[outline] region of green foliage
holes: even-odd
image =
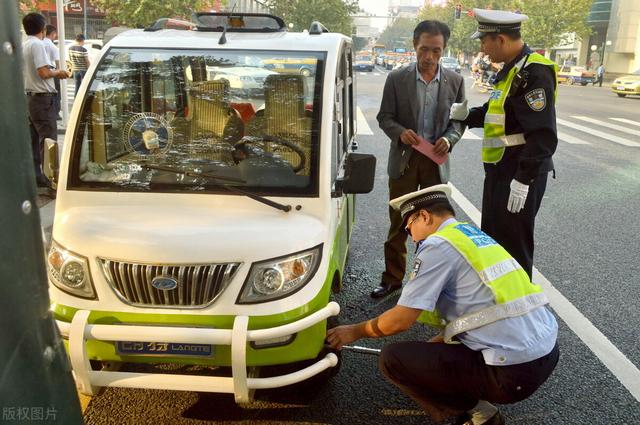
[[[191,14],[198,11],[211,9],[212,1],[200,0],[164,0],[160,1],[154,0],[92,0],[92,4],[106,12],[107,18],[122,26],[137,27],[147,27],[160,18],[174,18],[190,20]],[[223,0],[222,4],[228,3]]]
[[[522,31],[523,40],[534,48],[549,49],[564,42],[569,34],[575,33],[582,35],[589,33],[589,28],[586,23],[586,18],[594,0],[472,0],[465,1],[451,1],[447,6],[424,6],[419,16],[419,20],[430,19],[438,19],[448,24],[452,32],[449,46],[455,53],[462,52],[471,53],[479,51],[479,42],[469,39],[477,27],[476,19],[467,15],[467,11],[474,8],[488,8],[517,11],[529,16],[529,20],[524,23]],[[454,10],[457,3],[462,4],[462,13],[460,19],[454,19]]]
[[[368,38],[364,37],[357,36],[353,36],[352,38],[353,42],[353,48],[355,52],[362,50],[367,46],[368,42]]]
[[[301,31],[305,29],[309,29],[310,25],[313,21],[319,21],[324,25],[332,32],[338,32],[350,36],[353,32],[351,15],[358,11],[358,4],[357,0],[266,0],[266,5],[272,9],[272,13],[283,18],[287,25],[293,24],[292,31]]]
[[[417,23],[416,20],[405,18],[396,18],[391,25],[387,26],[376,42],[385,45],[387,50],[392,50],[397,47],[403,47],[409,50],[413,48],[413,32]]]

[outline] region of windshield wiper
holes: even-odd
[[[181,174],[192,177],[202,177],[225,181],[224,180],[235,183],[246,183],[246,181],[242,179],[231,177],[222,176],[214,174],[183,170],[166,167],[142,164],[143,167],[154,170],[171,172],[177,174]],[[240,194],[248,197],[256,201],[288,213],[292,209],[291,205],[285,205],[268,199],[262,196],[232,186],[228,186],[221,184],[216,184],[215,186],[226,190],[230,192]]]

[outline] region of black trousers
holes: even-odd
[[[55,96],[27,96],[33,160],[34,164],[37,183],[41,186],[49,186],[50,183],[43,173],[43,157],[44,139],[48,137],[57,140],[57,113],[55,103]]]
[[[389,207],[390,225],[386,241],[384,245],[385,269],[381,277],[381,283],[395,285],[401,285],[404,278],[406,267],[406,256],[407,252],[406,245],[407,234],[402,226],[403,221],[400,212]],[[441,183],[438,165],[424,155],[416,151],[412,153],[403,175],[396,179],[389,178],[389,200],[393,199],[414,191]]]
[[[439,422],[449,417],[459,415],[472,408],[481,400],[502,404],[511,404],[528,398],[544,383],[554,370],[559,358],[559,349],[557,344],[549,354],[530,362],[515,365],[501,366],[490,366],[485,363],[481,352],[472,350],[462,344],[431,343],[430,342],[402,342],[385,345],[382,350],[379,362],[380,369],[386,378],[421,405],[432,419]]]
[[[483,195],[481,229],[494,239],[514,257],[531,278],[533,265],[535,218],[540,206],[547,185],[547,173],[538,175],[534,181],[529,184],[529,192],[523,209],[518,213],[512,213],[507,210],[507,204],[510,192],[510,185],[512,177],[505,178],[495,171],[487,171],[485,175]]]

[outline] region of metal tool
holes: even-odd
[[[369,348],[360,346],[352,346],[344,345],[343,347],[342,345],[342,350],[350,351],[360,353],[374,355],[380,355],[381,351],[380,349]]]

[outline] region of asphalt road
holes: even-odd
[[[552,304],[559,318],[561,358],[556,371],[544,386],[528,400],[501,408],[509,424],[640,424],[640,364],[640,286],[638,281],[640,274],[637,212],[640,208],[640,98],[619,98],[603,87],[560,86],[558,101],[559,129],[562,135],[555,158],[557,177],[551,179],[537,220],[535,265],[544,278],[537,275],[537,281],[550,285],[555,295]],[[195,424],[280,423],[303,424],[432,424],[413,402],[385,381],[378,370],[376,356],[344,352],[340,372],[326,384],[256,392],[256,402],[248,406],[236,406],[231,395],[123,389],[109,389],[91,401],[85,413],[86,424]],[[374,301],[367,295],[378,282],[384,265],[382,248],[388,226],[386,165],[388,141],[375,122],[386,72],[378,68],[374,73],[356,73],[358,105],[374,135],[359,135],[360,151],[378,156],[376,184],[372,193],[358,196],[358,216],[343,292],[334,298],[343,306],[339,321],[345,323],[369,319],[395,304],[398,295]],[[473,207],[480,208],[483,174],[480,158],[480,142],[467,132],[452,154],[452,183],[471,204],[457,207],[459,219],[468,220],[475,218]],[[410,331],[386,340],[426,339],[435,332],[416,324]],[[483,102],[488,95],[478,93],[467,78],[468,97],[472,106]],[[358,344],[379,349],[384,340],[363,340]],[[366,128],[360,125],[359,132],[366,133]]]

